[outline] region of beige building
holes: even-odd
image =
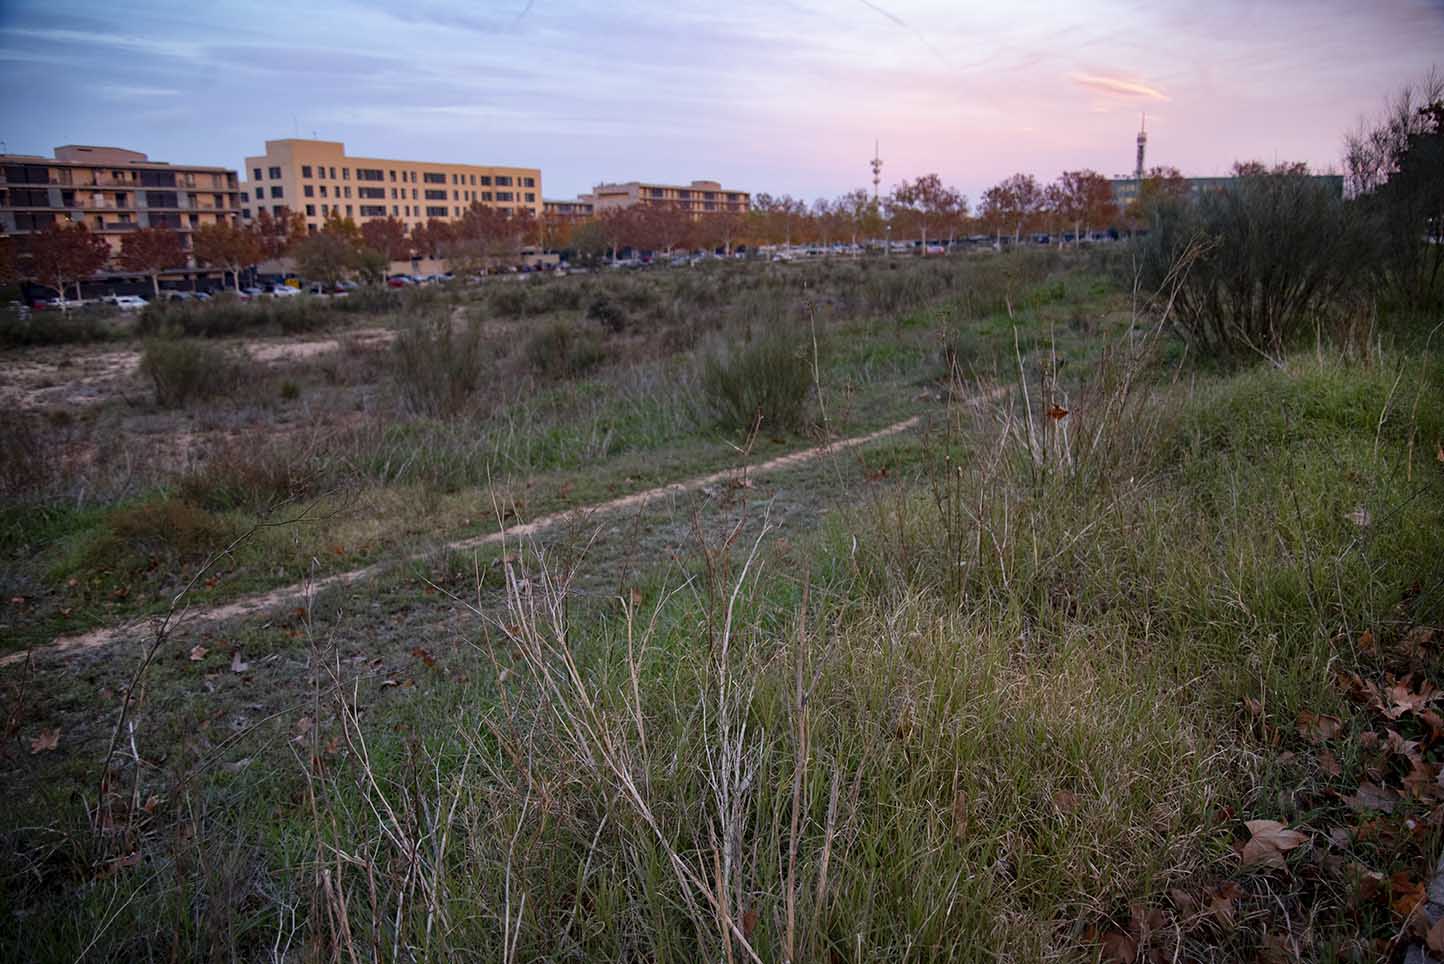
[[[582,196],[581,200],[593,202],[597,214],[609,209],[628,207],[639,204],[672,207],[688,211],[698,216],[710,213],[728,213],[745,214],[749,209],[751,195],[747,192],[724,189],[718,181],[696,180],[685,186],[641,182],[607,183],[597,185],[591,194]]]
[[[510,212],[528,208],[535,217],[543,213],[540,169],[423,162],[347,156],[342,142],[299,139],[267,140],[265,155],[246,157],[242,205],[244,218],[251,221],[264,209],[275,216],[290,211],[302,212],[309,228],[317,230],[329,214],[352,218],[358,225],[375,218],[395,217],[410,227],[434,218],[449,220],[460,218],[473,201]]]
[[[237,172],[227,168],[178,165],[151,160],[143,153],[112,147],[69,145],[55,148],[52,157],[0,154],[0,233],[21,238],[57,223],[78,222],[107,240],[116,252],[124,235],[144,227],[164,227],[180,232],[188,249],[191,232],[198,227],[220,221],[236,221],[240,212]]]
[[[545,216],[579,220],[591,217],[594,213],[594,203],[589,196],[584,196],[573,201],[549,200],[543,200]]]

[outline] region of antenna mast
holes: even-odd
[[[1145,168],[1145,153],[1147,140],[1146,127],[1146,114],[1141,114],[1140,130],[1137,136],[1137,147],[1135,171],[1135,177],[1139,182],[1143,181]]]
[[[883,163],[879,155],[879,144],[875,139],[875,150],[874,157],[869,163],[873,176],[872,182],[874,187],[874,200],[876,203],[879,199],[880,173],[883,165]]]

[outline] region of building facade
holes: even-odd
[[[544,214],[549,217],[554,217],[575,220],[582,220],[593,216],[595,212],[595,203],[588,197],[581,197],[574,201],[548,200],[543,201]]]
[[[410,161],[348,156],[342,142],[296,139],[267,140],[265,154],[245,158],[242,213],[245,220],[254,220],[262,210],[278,216],[297,211],[303,215],[309,230],[317,231],[329,215],[350,218],[359,225],[373,219],[393,217],[411,227],[431,219],[458,220],[473,202],[510,212],[526,210],[536,217],[543,213],[541,173],[538,168],[475,165]]]
[[[1192,198],[1196,199],[1206,194],[1229,190],[1238,182],[1239,178],[1232,176],[1220,176],[1216,177],[1184,178]],[[1136,177],[1131,178],[1112,178],[1110,182],[1114,200],[1121,208],[1125,208],[1138,198],[1142,181]],[[1309,175],[1312,180],[1325,186],[1343,196],[1343,177],[1339,175]]]
[[[591,195],[583,196],[582,200],[591,200],[597,214],[609,209],[630,207],[638,204],[669,207],[686,211],[698,216],[715,213],[746,214],[750,206],[749,192],[725,189],[717,181],[697,180],[685,186],[640,182],[606,183],[597,185]]]
[[[0,155],[0,233],[22,239],[58,223],[81,223],[119,252],[124,236],[141,228],[158,227],[179,231],[188,250],[191,232],[204,225],[226,221],[234,223],[240,216],[238,172],[220,167],[180,165],[150,160],[144,153],[113,147],[69,145],[55,148],[53,158],[25,155]]]

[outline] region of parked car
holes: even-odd
[[[118,295],[113,298],[111,302],[113,305],[122,311],[136,311],[144,309],[147,304],[146,300],[138,296],[132,295]]]
[[[272,297],[279,297],[281,298],[299,296],[301,293],[299,289],[284,283],[275,283],[266,286],[264,293]]]
[[[75,310],[82,307],[87,303],[83,300],[69,299],[55,297],[47,299],[38,299],[33,304],[34,310]]]
[[[394,275],[387,278],[387,286],[393,288],[401,288],[414,286],[415,281],[406,275]]]

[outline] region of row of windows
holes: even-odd
[[[171,212],[152,212],[147,215],[148,226],[175,229],[186,227],[194,228],[200,226],[200,216],[194,213],[186,215],[184,221],[179,213]],[[33,231],[44,230],[57,222],[57,215],[53,212],[17,212],[14,216],[16,231]],[[140,226],[127,214],[120,214],[108,222],[98,215],[94,216],[91,225],[98,230],[113,229],[124,230]],[[243,213],[248,217],[248,211]]]
[[[458,186],[468,184],[472,185],[510,187],[515,185],[535,189],[536,178],[531,176],[452,174],[450,184]],[[301,165],[301,175],[303,179],[326,178],[338,180],[336,167]],[[356,180],[376,182],[384,180],[383,169],[356,168]],[[422,179],[426,184],[447,184],[447,174],[439,172],[424,172]],[[401,171],[401,182],[416,183],[416,171]],[[273,166],[267,169],[270,180],[279,180],[282,176],[282,168]],[[264,180],[261,167],[253,168],[253,180],[258,181]],[[342,167],[340,180],[350,180],[351,169]],[[392,169],[389,173],[392,183],[398,180],[396,171]],[[42,174],[47,170],[40,167]],[[48,183],[42,180],[35,183]]]
[[[452,207],[429,205],[424,208],[426,216],[441,218],[451,217],[460,218],[463,213],[462,207]],[[319,209],[321,217],[337,216],[352,217],[356,209],[351,205],[340,205],[320,204]],[[423,207],[419,205],[391,205],[390,216],[403,216],[409,218],[422,216]],[[386,205],[359,205],[359,214],[363,217],[387,217]],[[314,204],[305,204],[304,209],[307,217],[317,217],[318,206]],[[280,217],[287,209],[283,206],[275,206],[273,210]],[[250,219],[250,208],[242,210],[242,217]]]

